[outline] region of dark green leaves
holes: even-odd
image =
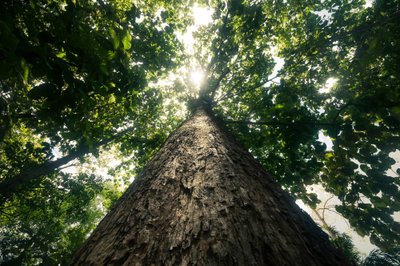
[[[318,183],[341,200],[343,206],[338,206],[338,210],[360,234],[370,236],[374,243],[385,249],[398,245],[399,234],[398,222],[394,221],[392,215],[398,208],[396,202],[400,195],[398,173],[391,173],[390,169],[394,163],[391,153],[400,149],[398,110],[400,96],[399,53],[399,32],[398,13],[400,7],[396,1],[378,1],[369,9],[363,8],[363,1],[352,1],[346,4],[328,0],[321,3],[313,1],[288,1],[284,4],[254,3],[235,1],[225,10],[221,10],[220,29],[225,42],[219,48],[217,40],[211,48],[218,62],[212,65],[221,78],[216,108],[232,130],[277,179],[286,188],[295,196],[312,205],[318,201],[307,193],[306,186]],[[272,55],[284,58],[284,67],[277,72],[278,78],[271,77],[273,62],[266,59]],[[330,151],[318,138],[322,132],[332,141],[333,146]],[[326,88],[329,80],[337,80],[333,86]],[[226,65],[230,65],[228,74],[224,76]],[[222,14],[228,14],[224,20]]]
[[[125,1],[57,1],[53,0],[21,1],[4,0],[0,4],[0,184],[13,184],[12,193],[1,191],[0,218],[1,230],[7,230],[7,239],[3,241],[2,254],[12,264],[33,264],[38,263],[53,265],[65,262],[75,247],[81,243],[93,226],[98,213],[91,212],[96,197],[101,191],[103,181],[82,175],[75,176],[57,173],[62,165],[51,167],[58,159],[65,164],[76,158],[83,162],[89,154],[97,156],[102,145],[123,147],[123,154],[129,158],[127,169],[132,169],[135,159],[141,167],[171,129],[160,126],[162,120],[158,111],[162,109],[161,91],[148,88],[148,84],[177,66],[181,57],[181,46],[176,39],[174,30],[187,24],[177,18],[185,14],[177,15],[175,8],[179,9],[180,3],[175,1],[173,5],[159,1],[132,4]],[[104,202],[115,200],[118,196],[108,193]],[[128,141],[130,137],[144,140],[139,144]],[[156,14],[162,7],[166,12],[160,19]]]
[[[58,90],[56,86],[53,84],[45,83],[32,88],[28,93],[28,97],[33,100],[39,100],[43,98],[46,99],[54,99],[58,94]]]

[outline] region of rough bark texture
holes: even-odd
[[[345,261],[329,242],[326,235],[317,226],[272,179],[244,148],[232,139],[205,110],[199,109],[195,115],[170,136],[164,145],[138,178],[133,183],[115,207],[102,221],[85,244],[75,255],[71,265],[280,265],[347,265]]]

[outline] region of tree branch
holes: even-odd
[[[349,102],[344,105],[340,108],[335,116],[332,121],[332,123],[336,123],[336,121],[340,115],[341,113],[342,112],[348,107],[351,105],[353,105],[352,101],[350,100]]]
[[[290,123],[275,121],[246,121],[228,120],[224,120],[225,123],[232,124],[240,124],[259,125],[278,126],[284,126],[303,125],[323,126],[328,126],[330,127],[337,126],[336,124],[323,122],[303,122],[305,121],[299,122],[288,122]]]
[[[211,99],[214,99],[215,95],[216,92],[219,87],[221,82],[230,72],[230,68],[228,67],[227,67],[224,72],[223,72],[215,83],[210,87],[209,92],[211,95]]]
[[[23,185],[36,180],[40,180],[41,177],[51,174],[55,171],[60,170],[62,166],[66,164],[75,159],[80,158],[90,152],[96,151],[102,146],[110,143],[119,138],[123,136],[127,133],[133,130],[136,127],[132,127],[124,130],[107,139],[100,141],[96,143],[90,149],[88,146],[84,146],[79,149],[74,151],[67,155],[54,161],[47,161],[41,164],[31,167],[26,168],[19,174],[15,176],[6,178],[0,182],[0,205],[2,205],[5,201],[9,200],[12,196],[23,189]]]

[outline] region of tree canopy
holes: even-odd
[[[399,245],[400,223],[392,218],[400,209],[400,170],[394,168],[393,152],[400,150],[400,2],[393,0],[376,0],[368,5],[362,0],[295,1],[291,0],[257,1],[236,0],[222,1],[197,1],[199,5],[209,6],[213,11],[212,22],[199,28],[195,34],[196,41],[192,53],[188,53],[179,37],[193,22],[191,8],[196,1],[48,0],[5,0],[0,3],[0,216],[1,257],[6,263],[51,264],[68,261],[71,254],[82,242],[101,216],[122,193],[123,184],[136,175],[165,139],[200,102],[208,104],[234,134],[292,196],[313,207],[319,202],[318,195],[307,188],[316,183],[341,200],[336,209],[360,235],[369,236],[372,243],[389,252]],[[120,164],[110,168],[106,179],[92,171],[62,171],[68,163],[78,164],[112,152]],[[199,92],[184,75],[194,66],[206,72]],[[321,135],[331,140],[331,146],[321,140]]]

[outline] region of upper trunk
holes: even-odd
[[[164,145],[112,210],[102,221],[82,248],[75,255],[71,264],[76,265],[308,265],[346,265],[344,258],[331,246],[326,235],[317,226],[272,179],[244,148],[234,141],[205,110],[199,109],[191,119],[186,122],[170,136]]]

